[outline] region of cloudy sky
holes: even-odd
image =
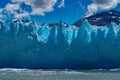
[[[21,18],[26,19],[30,19],[34,20],[39,23],[44,23],[42,22],[48,23],[52,23],[57,22],[61,19],[65,22],[69,24],[71,24],[75,22],[77,20],[83,17],[92,15],[93,14],[103,11],[105,11],[113,9],[119,11],[120,11],[120,0],[0,0],[0,19],[4,20],[8,19]]]

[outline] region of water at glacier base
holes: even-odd
[[[118,69],[102,70],[103,69],[99,70],[47,70],[33,69],[35,70],[31,69],[0,69],[0,80],[119,80],[120,78],[120,70]]]

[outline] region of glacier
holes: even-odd
[[[107,26],[101,26],[91,25],[86,19],[82,22],[81,26],[78,27],[73,25],[67,26],[67,24],[61,21],[58,23],[52,25],[46,24],[41,24],[43,25],[38,24],[34,21],[16,20],[12,20],[14,21],[0,21],[0,68],[31,68],[52,69],[95,69],[104,68],[108,69],[109,68],[119,68],[120,66],[119,59],[120,61],[120,24],[115,24],[117,23],[112,22]]]

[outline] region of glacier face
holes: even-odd
[[[88,21],[86,20],[82,23],[80,27],[77,27],[73,25],[69,26],[65,26],[67,25],[61,21],[58,23],[51,26],[47,24],[40,25],[33,21],[27,21],[18,20],[14,21],[8,21],[4,22],[0,21],[0,67],[3,68],[3,67],[10,68],[43,68],[51,69],[49,68],[59,69],[70,68],[68,69],[93,68],[115,68],[120,67],[120,62],[119,64],[120,56],[120,25],[118,25],[112,22],[109,26],[98,26],[90,25]]]

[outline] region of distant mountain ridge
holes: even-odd
[[[112,10],[108,10],[110,11],[98,13],[94,15],[87,17],[83,18],[79,20],[72,24],[78,27],[80,27],[81,24],[85,19],[89,21],[88,22],[92,25],[101,26],[107,26],[112,22],[117,23],[115,24],[119,24],[120,22],[120,12],[118,11]]]

